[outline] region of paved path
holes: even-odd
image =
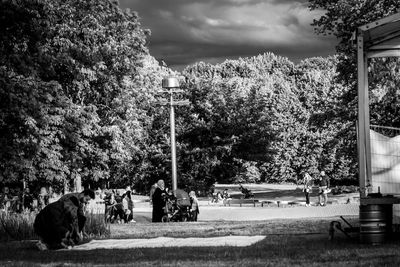
[[[255,220],[283,219],[304,218],[338,217],[341,216],[358,216],[359,212],[359,204],[336,204],[322,207],[315,206],[311,207],[298,206],[288,207],[222,207],[202,206],[200,211],[199,220],[203,221],[222,220],[238,221]]]
[[[322,207],[318,206],[306,207],[302,206],[270,207],[261,207],[245,206],[241,207],[235,206],[227,207],[229,206],[222,206],[200,205],[199,221],[214,221],[218,220],[235,221],[246,221],[261,220],[282,219],[309,218],[339,217],[340,216],[359,216],[359,203],[351,203],[349,204],[335,204]],[[152,209],[147,202],[147,206],[138,207],[134,209],[134,215],[143,219],[138,221],[143,221],[145,220],[150,221],[151,217],[151,213]]]

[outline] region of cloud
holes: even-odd
[[[282,56],[286,56],[295,61],[308,57],[325,55],[333,53],[336,40],[330,37],[317,36],[310,25],[313,19],[322,14],[318,11],[309,11],[306,0],[170,0],[166,1],[154,0],[121,0],[119,5],[123,8],[129,8],[139,13],[143,28],[148,28],[153,32],[149,40],[150,53],[158,59],[162,59],[170,66],[180,68],[186,64],[191,64],[200,60],[215,63],[217,59],[222,61],[226,58],[235,58],[247,56],[251,56],[270,51]]]

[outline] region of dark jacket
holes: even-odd
[[[60,248],[61,241],[66,240],[68,245],[73,245],[79,243],[79,232],[83,229],[86,219],[83,212],[83,208],[80,202],[77,194],[69,194],[65,195],[57,201],[50,204],[40,211],[35,219],[34,226],[35,233],[40,236],[44,243],[48,244],[50,248]]]
[[[165,190],[161,190],[160,188],[156,188],[152,196],[153,209],[152,216],[152,222],[161,222],[165,212],[164,213],[164,208],[166,204],[166,196],[167,194]]]

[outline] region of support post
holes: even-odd
[[[366,81],[365,76],[366,71],[365,69],[366,65],[365,62],[363,38],[361,30],[358,30],[357,43],[357,56],[358,78],[358,136],[357,140],[358,152],[359,175],[360,195],[361,198],[366,197],[367,192],[366,191],[366,139],[365,116],[365,99],[366,101],[365,94],[366,94],[365,89],[366,85],[365,84]]]
[[[364,53],[364,88],[364,113],[365,121],[364,119],[365,133],[365,154],[366,166],[365,164],[366,172],[366,184],[365,186],[367,191],[366,194],[369,194],[368,190],[372,188],[371,185],[372,178],[371,159],[371,153],[370,130],[370,122],[369,103],[369,99],[368,66],[368,58],[365,52]]]

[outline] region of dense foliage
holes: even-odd
[[[370,5],[365,1],[333,1],[310,1],[311,9],[326,9],[327,13],[314,23],[321,33],[332,33],[341,39],[336,57],[306,59],[296,65],[285,58],[269,53],[249,58],[242,58],[213,65],[200,62],[188,67],[180,74],[160,64],[150,55],[146,46],[147,31],[142,29],[137,14],[127,10],[123,12],[115,1],[73,0],[66,1],[54,0],[17,1],[5,0],[0,3],[0,144],[0,184],[25,181],[32,185],[73,186],[76,179],[80,177],[85,185],[118,187],[130,184],[143,193],[159,178],[163,178],[169,183],[171,161],[169,127],[169,107],[159,104],[165,96],[161,92],[161,78],[168,76],[180,76],[183,92],[179,97],[190,99],[190,105],[176,107],[176,125],[179,187],[206,191],[214,182],[297,182],[306,171],[315,176],[323,168],[336,182],[356,178],[354,122],[355,108],[355,64],[350,37],[356,26],[392,13],[399,7],[396,1],[372,1],[381,5]],[[372,121],[399,124],[396,88],[399,78],[387,79],[390,74],[398,73],[398,63],[388,59],[389,64],[374,64],[370,71],[378,75],[371,82],[375,88],[372,93]],[[382,102],[387,104],[384,110],[380,109]]]
[[[147,127],[152,124],[149,118],[154,115],[148,109],[155,88],[161,81],[153,76],[152,71],[166,74],[170,73],[161,67],[149,56],[145,43],[146,32],[141,29],[136,13],[120,10],[116,2],[108,1],[57,1],[39,0],[37,1],[2,1],[0,10],[0,93],[1,99],[0,180],[11,181],[39,181],[45,183],[66,184],[72,186],[71,182],[79,175],[83,181],[97,181],[101,179],[116,181],[127,181],[137,176],[135,171],[142,167],[144,159],[143,152],[147,136]]]
[[[191,177],[198,181],[211,174],[211,181],[226,182],[256,182],[260,181],[275,182],[297,182],[306,171],[315,174],[325,168],[335,179],[350,178],[347,160],[335,153],[340,142],[335,138],[345,126],[339,123],[330,124],[328,119],[335,116],[334,111],[339,103],[337,96],[343,93],[344,88],[333,83],[336,73],[337,58],[316,58],[304,60],[297,67],[287,59],[268,53],[254,57],[235,60],[229,60],[215,66],[203,63],[198,63],[185,69],[183,74],[186,78],[187,92],[192,104],[187,121],[188,129],[181,139],[187,143],[181,160],[188,169],[196,170]],[[198,165],[196,169],[191,168]]]
[[[337,54],[339,59],[337,64],[338,74],[334,81],[338,84],[343,84],[347,89],[340,97],[342,110],[336,110],[338,116],[343,124],[348,126],[348,130],[340,134],[339,139],[342,143],[337,152],[343,156],[348,155],[352,162],[349,163],[351,173],[357,174],[356,163],[357,159],[356,154],[356,130],[355,123],[357,119],[357,53],[353,35],[359,27],[366,24],[391,15],[397,12],[400,8],[400,2],[396,0],[375,0],[371,1],[357,0],[351,0],[347,1],[339,0],[331,1],[309,0],[309,6],[311,10],[317,9],[326,11],[324,14],[313,22],[317,33],[333,35],[337,37],[339,42],[336,48]],[[370,110],[371,124],[396,127],[400,128],[398,97],[399,94],[397,89],[399,84],[398,72],[400,64],[398,58],[380,58],[369,60]]]

